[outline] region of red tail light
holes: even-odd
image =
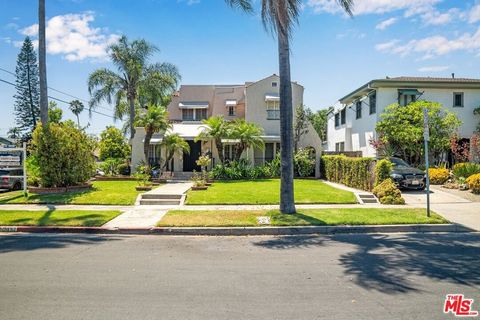
[[[9,180],[9,178],[7,177],[2,177],[2,181],[4,182],[8,182]]]

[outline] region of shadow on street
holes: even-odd
[[[344,269],[344,275],[352,277],[356,284],[368,290],[376,290],[383,293],[394,294],[412,291],[419,291],[414,282],[409,280],[412,275],[428,277],[436,280],[476,287],[480,286],[480,237],[475,235],[466,236],[461,234],[405,234],[393,236],[380,235],[375,235],[291,236],[279,237],[255,242],[254,245],[275,250],[286,250],[296,248],[309,248],[317,246],[328,246],[334,241],[354,245],[355,249],[340,253],[339,260]]]

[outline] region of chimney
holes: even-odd
[[[451,73],[452,79],[455,79],[455,73]]]

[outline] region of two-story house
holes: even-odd
[[[452,74],[452,78],[412,77],[398,77],[373,80],[346,95],[339,100],[329,118],[327,135],[328,145],[327,151],[362,151],[364,156],[376,156],[376,150],[370,145],[369,141],[376,138],[375,127],[386,107],[392,104],[397,103],[404,105],[419,99],[440,103],[450,111],[455,113],[463,123],[458,131],[461,138],[468,139],[472,136],[479,120],[473,115],[473,110],[480,106],[480,79],[473,79],[457,78]]]
[[[243,158],[247,159],[253,165],[260,165],[273,159],[280,146],[279,78],[276,74],[255,82],[248,82],[236,85],[182,85],[167,107],[172,124],[172,129],[165,134],[176,133],[186,140],[190,147],[190,153],[174,155],[173,172],[189,172],[200,170],[196,162],[201,154],[211,154],[214,164],[219,163],[219,156],[213,141],[195,141],[195,137],[206,127],[201,121],[210,117],[221,115],[227,120],[233,120],[239,118],[255,123],[264,130],[263,140],[266,146],[262,149],[251,149],[244,152]],[[313,127],[309,125],[308,133],[301,137],[299,146],[303,148],[312,147],[315,151],[317,163],[315,175],[319,177],[319,162],[321,150],[321,140]],[[145,158],[143,154],[143,144],[145,133],[143,128],[136,128],[136,134],[132,141],[132,169]],[[154,135],[151,141],[149,163],[162,163],[161,159],[165,159],[165,151],[162,144],[163,132]],[[303,104],[303,96],[304,88],[296,82],[292,82],[293,107]],[[233,156],[233,147],[235,141],[224,140],[224,158],[230,160]]]

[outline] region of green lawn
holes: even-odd
[[[191,205],[216,204],[279,204],[279,179],[267,179],[265,180],[241,181],[216,181],[207,190],[199,191],[189,191],[187,195],[186,204]],[[295,202],[299,204],[317,203],[318,204],[341,204],[356,203],[356,199],[353,193],[335,188],[328,185],[319,180],[299,180],[294,181],[295,193]]]
[[[28,211],[22,210],[0,210],[0,225],[9,226],[85,226],[92,227],[101,226],[117,216],[122,212],[118,211],[85,211],[63,210]]]
[[[25,198],[22,191],[17,191],[0,194],[0,204],[42,203],[55,204],[81,204],[104,205],[133,205],[137,197],[141,192],[135,191],[136,181],[93,181],[93,189],[88,191],[74,192],[59,194],[42,195],[30,194],[28,198]]]
[[[259,226],[257,219],[258,216],[266,216],[270,217],[270,226],[305,226],[314,225],[318,226],[331,225],[384,225],[407,224],[435,224],[448,223],[448,221],[433,212],[430,218],[428,218],[424,209],[412,208],[394,208],[390,209],[370,208],[343,208],[339,209],[308,209],[298,210],[296,214],[289,215],[285,214],[281,214],[278,210],[257,210],[253,211],[241,210],[232,211],[228,210],[205,211],[183,210],[174,210],[170,211],[158,222],[157,226],[168,227],[207,227],[230,226]]]

